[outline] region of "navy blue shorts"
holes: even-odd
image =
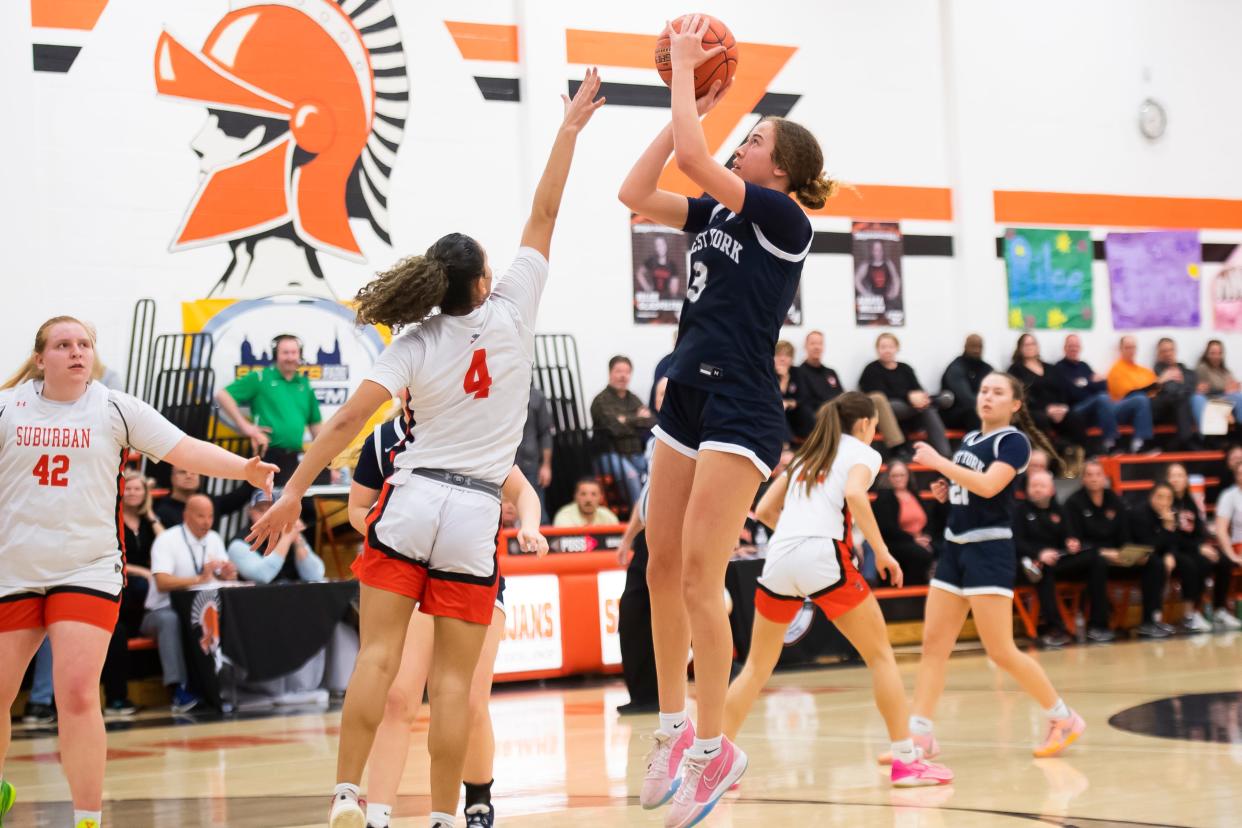
[[[778,463],[787,432],[787,425],[781,398],[775,394],[771,400],[747,400],[709,392],[669,380],[654,433],[660,440],[685,456],[696,458],[699,451],[708,449],[741,455],[750,459],[766,479]]]
[[[973,542],[962,544],[946,541],[938,559],[931,585],[960,596],[984,595],[991,594],[1012,597],[1015,574],[1015,547],[1012,539],[1004,539]]]

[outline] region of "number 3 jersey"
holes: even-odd
[[[808,218],[793,199],[781,192],[746,182],[742,211],[735,214],[711,197],[689,199],[685,231],[696,234],[690,248],[691,265],[675,350],[668,376],[676,382],[709,392],[747,399],[780,398],[772,355],[782,326],[794,299],[813,234]]]
[[[548,277],[548,262],[539,251],[524,246],[504,274],[495,282],[491,295],[469,314],[458,316],[439,314],[399,334],[379,358],[368,377],[396,396],[402,388],[409,388],[413,424],[411,441],[394,460],[397,477],[404,470],[419,468],[446,470],[498,485],[503,483],[513,464],[524,426],[529,399],[534,350],[534,328],[539,302]]]
[[[56,402],[42,398],[40,382],[29,381],[0,392],[0,596],[33,588],[71,585],[82,579],[115,595],[122,585],[123,535],[120,513],[121,472],[130,447],[160,460],[186,435],[145,403],[93,381],[75,402]]]

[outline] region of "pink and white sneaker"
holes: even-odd
[[[1047,758],[1059,755],[1078,739],[1085,730],[1086,726],[1085,721],[1075,712],[1071,710],[1068,717],[1050,720],[1048,724],[1048,732],[1043,742],[1032,751],[1037,758]]]
[[[894,759],[892,763],[891,774],[891,784],[895,787],[918,787],[950,784],[954,777],[953,772],[945,766],[919,759],[909,763]]]
[[[911,736],[920,759],[935,759],[941,752],[933,734],[921,734],[915,733]],[[892,765],[894,760],[891,752],[885,752],[878,757],[878,763],[882,765]]]
[[[654,809],[663,805],[671,799],[678,789],[680,782],[680,771],[685,751],[693,745],[695,734],[693,723],[688,719],[685,726],[676,737],[662,730],[656,730],[654,734],[655,743],[647,755],[647,768],[640,794],[640,803],[644,809]]]
[[[329,818],[329,828],[366,828],[366,801],[350,794],[342,793],[333,797]]]
[[[689,754],[685,755],[680,785],[666,815],[665,828],[688,828],[704,819],[719,800],[746,771],[748,763],[747,755],[727,738],[722,738],[720,749],[712,757],[696,757]]]

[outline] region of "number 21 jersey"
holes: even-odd
[[[548,277],[548,262],[538,250],[522,247],[512,264],[496,282],[491,294],[482,305],[462,317],[439,314],[399,334],[380,357],[368,377],[395,395],[408,386],[414,423],[411,441],[394,460],[396,470],[419,468],[446,470],[500,485],[512,467],[522,435],[529,399],[534,350],[534,328],[539,302]]]

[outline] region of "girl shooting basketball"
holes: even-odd
[[[101,817],[106,741],[98,694],[102,667],[118,616],[125,562],[119,488],[130,449],[202,474],[244,480],[269,492],[276,466],[245,458],[187,436],[144,402],[90,380],[96,363],[94,331],[72,316],[58,316],[40,325],[27,364],[0,389],[0,711],[12,706],[29,661],[47,634],[56,652],[53,680],[59,715],[60,758],[72,795],[75,828],[99,828]],[[8,714],[0,716],[0,824],[16,798],[2,771],[12,731]]]
[[[1015,476],[1025,469],[1031,453],[1030,438],[1051,456],[1056,456],[1047,438],[1035,428],[1026,410],[1023,385],[1011,375],[995,372],[984,378],[976,400],[982,430],[967,434],[952,459],[945,458],[925,443],[917,443],[914,460],[950,479],[949,512],[944,548],[932,580],[925,611],[923,650],[916,681],[911,728],[916,743],[930,759],[940,751],[932,733],[932,714],[943,691],[947,661],[968,613],[972,613],[987,654],[996,665],[1010,674],[1043,710],[1048,727],[1044,740],[1033,751],[1038,758],[1058,755],[1077,739],[1085,729],[1085,722],[1062,701],[1038,662],[1018,650],[1013,641],[1012,602],[1016,560],[1011,532]]]
[[[724,734],[733,739],[774,669],[784,645],[784,633],[808,597],[837,626],[863,658],[872,673],[875,701],[885,720],[893,744],[892,785],[905,787],[946,784],[953,779],[949,769],[921,760],[908,730],[909,708],[881,609],[853,562],[852,527],[856,523],[875,552],[878,571],[887,573],[894,587],[902,584],[902,570],[887,549],[871,510],[868,493],[882,461],[871,445],[878,421],[874,402],[866,395],[851,390],[819,409],[814,429],[787,470],[768,489],[755,511],[760,520],[776,529],[768,548],[755,599],[756,612],[750,649],[743,670],[731,686],[726,700]]]
[[[764,119],[737,150],[730,170],[711,157],[698,118],[717,104],[728,88],[717,80],[700,99],[694,99],[694,68],[725,48],[703,49],[707,20],[695,15],[670,34],[672,70],[672,121],[642,154],[622,186],[618,197],[633,211],[658,222],[697,234],[691,248],[691,270],[664,402],[659,415],[648,511],[649,581],[661,711],[640,799],[644,807],[655,808],[674,798],[665,825],[682,827],[700,821],[746,769],[746,755],[721,734],[733,644],[722,597],[725,569],[758,487],[779,460],[786,424],[772,357],[780,328],[793,301],[812,236],[809,220],[793,198],[810,208],[821,207],[835,186],[824,177],[822,152],[810,131],[784,119]],[[707,196],[694,199],[658,189],[658,179],[672,152],[679,167]],[[698,710],[697,732],[686,716],[686,661],[693,640]]]
[[[484,250],[474,239],[457,233],[440,238],[424,255],[407,258],[363,288],[358,295],[358,322],[409,327],[382,353],[371,374],[323,428],[277,502],[254,527],[249,538],[254,545],[271,544],[298,518],[301,497],[318,473],[350,442],[376,410],[407,388],[414,423],[412,440],[394,460],[395,469],[369,516],[364,551],[353,567],[361,582],[361,648],[343,707],[336,785],[330,812],[331,828],[362,828],[366,819],[357,788],[400,663],[409,618],[414,608],[434,617],[435,646],[427,682],[433,711],[429,736],[431,759],[431,826],[453,826],[467,745],[470,685],[493,611],[498,585],[495,552],[501,490],[520,441],[529,395],[534,349],[533,328],[548,271],[547,256],[578,133],[604,101],[593,99],[600,86],[597,71],[590,69],[572,101],[565,97],[564,118],[538,186],[516,259],[494,286]]]

